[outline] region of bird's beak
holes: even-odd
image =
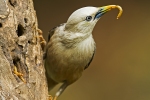
[[[117,19],[120,17],[123,11],[121,7],[117,5],[107,5],[109,6],[98,7],[98,12],[96,14],[94,19],[98,19],[107,12],[111,10],[111,9],[118,8],[119,9],[119,13],[117,17]]]

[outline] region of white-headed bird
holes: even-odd
[[[120,11],[117,17],[118,18],[120,17],[122,13],[122,9],[120,6],[116,5],[107,5],[109,6],[97,7],[84,7],[77,10],[71,14],[66,23],[62,24],[57,27],[53,28],[49,33],[48,42],[46,49],[45,64],[46,74],[48,83],[48,87],[49,91],[59,83],[63,83],[62,85],[57,92],[55,96],[54,100],[56,100],[57,97],[61,95],[64,90],[70,85],[76,81],[81,77],[83,72],[90,64],[94,56],[96,48],[92,33],[94,27],[97,22],[101,17],[103,15],[107,12],[114,8],[118,8]]]

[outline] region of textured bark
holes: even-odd
[[[0,0],[0,100],[46,100],[48,95],[47,82],[46,84],[45,72],[43,64],[43,53],[38,36],[38,28],[36,14],[33,5],[33,1],[31,0]],[[18,76],[13,73],[14,67],[15,65],[19,72],[23,73],[23,78],[25,79],[26,83],[23,82]]]

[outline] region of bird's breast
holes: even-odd
[[[50,77],[56,81],[62,81],[66,80],[70,82],[71,83],[75,81],[81,76],[83,71],[85,67],[89,62],[91,58],[93,55],[94,50],[95,46],[95,43],[92,37],[90,37],[84,40],[79,43],[75,44],[75,46],[71,48],[67,48],[59,42],[48,44],[52,46],[48,49],[48,56],[47,61],[44,63],[48,63],[46,67],[46,70],[50,76]]]

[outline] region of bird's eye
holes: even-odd
[[[92,20],[92,16],[87,16],[86,19],[86,21],[91,21]]]

